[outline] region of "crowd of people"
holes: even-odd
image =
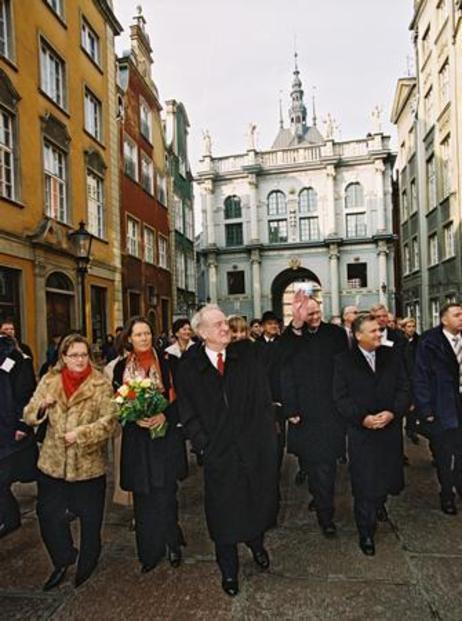
[[[37,386],[31,350],[16,337],[13,320],[0,323],[0,539],[20,527],[20,509],[11,489],[14,482],[37,481],[37,514],[41,537],[54,568],[43,587],[46,592],[61,584],[70,565],[77,563],[75,587],[89,579],[99,560],[106,491],[107,441],[113,437],[114,501],[132,505],[137,552],[143,574],[152,571],[165,556],[173,567],[181,565],[184,541],[177,501],[178,483],[188,475],[187,445],[203,469],[205,515],[225,593],[233,597],[239,593],[238,543],[245,543],[262,572],[271,566],[265,542],[265,532],[277,524],[280,498],[279,479],[285,451],[296,456],[299,465],[294,484],[306,485],[311,497],[306,510],[315,511],[322,535],[335,539],[335,488],[338,463],[349,463],[354,514],[362,553],[374,556],[377,521],[387,521],[387,499],[404,489],[404,432],[415,444],[427,438],[439,482],[441,511],[450,516],[457,514],[456,493],[462,496],[462,306],[453,302],[440,309],[440,325],[417,336],[415,319],[396,320],[381,303],[362,313],[355,305],[344,308],[341,317],[324,322],[319,301],[299,290],[294,297],[291,323],[285,328],[272,310],[249,323],[241,316],[226,317],[217,305],[203,306],[190,321],[185,318],[174,321],[171,339],[156,337],[147,318],[134,317],[104,344],[103,364],[96,365],[88,339],[76,333],[53,339]],[[148,379],[169,405],[121,428],[114,392],[135,379]],[[70,523],[74,518],[80,521],[80,544],[74,542]],[[164,436],[153,440],[150,432],[167,424]]]

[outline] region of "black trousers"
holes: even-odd
[[[441,434],[435,435],[430,438],[430,447],[434,457],[436,464],[437,475],[441,489],[440,493],[442,500],[449,500],[454,499],[454,487],[462,493],[462,427],[445,431]]]
[[[384,504],[384,498],[376,499],[370,499],[354,497],[354,510],[355,520],[360,537],[373,537],[375,533],[377,524],[377,509]]]
[[[336,469],[337,465],[335,460],[332,461],[319,463],[313,462],[309,462],[306,464],[308,472],[308,488],[314,499],[318,521],[321,526],[326,525],[331,522],[334,516],[334,503],[335,489]]]
[[[80,518],[80,551],[77,570],[77,577],[87,577],[95,568],[99,558],[101,549],[101,531],[105,500],[106,478],[103,476],[84,481],[68,482],[61,479],[55,479],[40,472],[38,483],[38,494],[37,511],[42,539],[46,547],[55,568],[71,565],[76,559],[78,552],[74,546],[68,517],[66,513],[67,509]]]
[[[216,560],[224,579],[237,579],[239,568],[239,561],[237,544],[221,544],[215,543]],[[263,548],[264,536],[263,534],[254,539],[245,543],[252,551],[259,551]]]
[[[0,461],[0,525],[4,524],[8,530],[20,525],[20,512],[18,503],[11,490],[11,486],[14,480],[14,456],[12,455]]]
[[[155,565],[165,556],[166,546],[176,550],[182,542],[182,535],[178,524],[177,481],[171,481],[163,487],[155,488],[148,494],[133,493],[136,537],[138,557],[142,565]]]

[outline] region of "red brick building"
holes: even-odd
[[[151,76],[152,52],[143,15],[138,15],[130,29],[131,49],[128,54],[118,59],[118,72],[121,168],[120,172],[123,306],[125,320],[134,315],[143,314],[150,318],[157,332],[167,331],[170,325],[172,308],[172,286],[169,241],[169,217],[167,205],[167,195],[165,143],[158,92]]]

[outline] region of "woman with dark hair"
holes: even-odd
[[[47,591],[59,585],[65,577],[68,566],[73,564],[79,555],[75,584],[79,586],[89,578],[97,564],[101,548],[101,531],[105,499],[107,457],[106,452],[106,440],[115,433],[118,425],[111,383],[94,367],[88,340],[79,334],[71,334],[63,339],[60,345],[58,363],[41,380],[31,400],[24,410],[24,420],[28,425],[35,426],[46,420],[47,424],[38,464],[39,471],[37,512],[42,538],[53,563],[54,570],[43,588]],[[69,523],[69,510],[80,518],[80,555],[74,546]]]
[[[133,493],[137,550],[143,573],[151,571],[167,553],[171,565],[176,568],[180,565],[182,556],[180,547],[183,543],[182,534],[178,524],[177,479],[181,477],[184,468],[181,431],[177,428],[178,418],[176,409],[169,406],[165,411],[134,423],[129,423],[123,428],[121,458],[121,488]],[[162,356],[153,346],[153,330],[148,320],[142,316],[130,319],[125,329],[126,344],[129,354],[118,362],[114,369],[113,382],[115,390],[131,379],[139,379],[150,378],[159,391],[168,398],[171,386],[168,366]],[[168,421],[167,434],[162,438],[151,439],[149,429],[163,424]]]
[[[175,342],[164,350],[164,354],[169,362],[173,377],[175,376],[178,363],[184,353],[195,344],[192,338],[192,331],[190,321],[188,318],[178,318],[173,324],[172,329],[172,333],[175,339]]]

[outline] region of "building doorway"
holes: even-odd
[[[50,343],[53,337],[61,337],[71,331],[75,301],[74,285],[68,276],[60,272],[54,272],[47,277],[46,284],[47,327],[48,341]]]
[[[20,270],[1,267],[0,270],[0,320],[10,319],[14,322],[17,338],[21,341],[21,316],[20,293],[20,282],[21,274]]]
[[[322,306],[322,291],[321,284],[317,276],[312,272],[305,268],[300,268],[294,269],[290,268],[277,275],[272,284],[272,304],[273,310],[277,315],[283,319],[284,325],[288,325],[292,319],[292,306],[293,298],[296,292],[301,289],[317,299]]]

